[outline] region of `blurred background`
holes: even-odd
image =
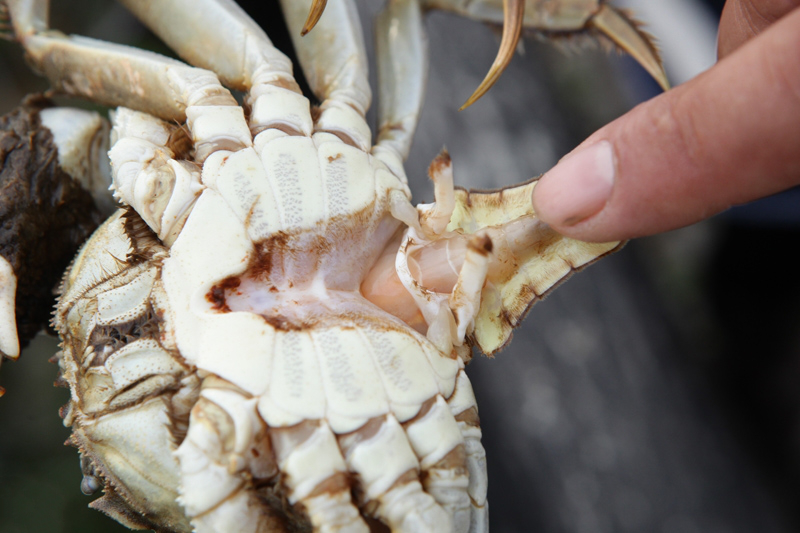
[[[726,212],[702,224],[630,243],[621,252],[580,273],[533,309],[510,346],[493,360],[477,357],[469,367],[479,404],[490,475],[491,528],[493,532],[800,532],[800,379],[800,282],[784,248],[798,242],[800,223],[798,190]],[[430,161],[445,144],[453,157],[457,185],[484,188],[507,186],[544,172],[593,131],[659,91],[632,60],[564,41],[554,47],[533,35],[491,92],[466,112],[456,111],[486,73],[500,43],[498,30],[441,12],[428,16],[431,62],[427,99],[407,169],[417,203],[432,200],[432,189],[425,172]],[[55,341],[40,335],[17,362],[2,364],[0,383],[8,392],[0,402],[0,533],[125,530],[86,506],[92,498],[79,493],[81,476],[76,450],[61,445],[69,435],[56,414],[69,393],[52,387],[57,368],[46,361],[57,350]],[[632,8],[659,39],[672,84],[682,83],[714,64],[717,21],[723,0],[628,0],[616,3]],[[169,53],[164,46],[116,3],[96,0],[53,2],[53,28]],[[47,82],[28,71],[18,46],[0,40],[0,113],[14,108],[26,93],[47,89]],[[291,49],[276,6],[248,0],[243,5],[284,51]],[[371,52],[371,22],[383,3],[360,1],[366,39]]]

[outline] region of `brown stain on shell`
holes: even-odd
[[[455,416],[456,422],[464,422],[467,426],[474,427],[480,427],[480,420],[477,409],[475,406],[469,408]]]
[[[268,238],[255,244],[252,258],[247,270],[247,275],[256,280],[263,281],[268,281],[271,276],[273,267],[273,263],[277,264],[274,258],[287,248],[292,236],[288,232],[280,231],[272,235]]]
[[[411,425],[423,418],[432,408],[436,403],[436,401],[439,395],[438,394],[433,396],[424,402],[423,403],[420,408],[416,415],[402,424],[404,428],[409,428],[407,427]]]
[[[386,416],[379,416],[368,420],[359,428],[351,432],[343,434],[337,436],[341,448],[346,451],[362,442],[369,440],[379,432],[386,420]]]
[[[151,261],[157,253],[165,249],[159,238],[141,217],[131,206],[125,208],[121,218],[123,222],[123,229],[130,243],[131,249],[125,259],[126,266],[131,267],[146,262]]]
[[[223,280],[219,283],[212,286],[205,296],[206,300],[212,304],[212,309],[223,313],[232,312],[226,301],[226,291],[235,289],[239,287],[241,283],[241,279],[237,276],[233,276]]]
[[[467,455],[465,449],[464,444],[459,444],[449,452],[441,459],[427,469],[420,472],[420,479],[425,487],[427,479],[433,475],[433,471],[448,471],[452,472],[457,476],[468,476],[467,459]]]
[[[310,493],[306,498],[312,498],[326,494],[331,494],[331,495],[350,490],[352,482],[350,475],[343,472],[337,472],[319,483]]]
[[[467,247],[483,256],[487,256],[492,252],[493,248],[493,243],[491,239],[488,235],[483,235],[479,237],[478,236],[471,238],[468,242]]]
[[[437,156],[433,159],[428,168],[428,173],[429,177],[433,178],[433,176],[441,173],[447,168],[452,166],[452,160],[450,155],[446,148],[443,148]]]

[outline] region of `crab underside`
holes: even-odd
[[[105,491],[92,505],[132,528],[178,531],[488,531],[487,475],[477,408],[464,368],[474,346],[490,355],[504,346],[531,305],[575,271],[618,248],[619,243],[591,244],[568,240],[538,221],[530,203],[535,180],[491,193],[454,189],[450,157],[444,152],[430,166],[436,202],[413,207],[403,167],[421,105],[426,53],[421,8],[443,8],[492,22],[503,16],[496,3],[391,1],[377,24],[381,105],[376,142],[364,118],[371,97],[360,25],[353,4],[283,1],[283,10],[308,81],[321,105],[313,109],[294,81],[291,63],[243,11],[229,1],[122,2],[192,66],[143,51],[46,31],[46,2],[8,1],[14,30],[34,64],[59,90],[113,107],[110,155],[114,195],[122,204],[83,247],[62,281],[54,325],[64,343],[57,360],[72,397],[61,413],[81,454],[84,492]],[[560,32],[592,29],[659,62],[648,40],[625,15],[600,2],[528,2],[515,25]],[[4,284],[0,347],[7,356],[17,356],[13,287]],[[37,109],[33,111],[55,135],[61,155],[67,120]],[[15,282],[22,264],[3,259],[0,275]],[[102,203],[94,172],[73,170]],[[84,163],[103,128],[102,123],[82,142]],[[246,92],[241,107],[226,87]]]

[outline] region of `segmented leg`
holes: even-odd
[[[409,200],[410,194],[402,161],[407,155],[423,96],[425,70],[418,67],[427,65],[424,40],[416,42],[415,37],[423,37],[418,4],[406,4],[399,8],[398,15],[404,19],[392,27],[399,41],[391,45],[391,51],[404,51],[403,62],[379,52],[379,70],[381,74],[380,131],[377,142],[373,147],[371,133],[364,117],[371,100],[371,92],[368,81],[367,62],[360,23],[353,2],[336,2],[326,7],[310,0],[299,1],[283,0],[282,5],[300,60],[313,91],[322,102],[320,108],[322,112],[315,126],[315,132],[331,132],[347,143],[369,152],[385,164],[393,176],[400,182],[398,188],[390,193],[391,212],[394,217],[411,226],[417,226],[417,216]],[[326,9],[313,31],[301,36],[309,12],[318,12],[322,9]],[[379,45],[389,33],[379,29],[377,35]],[[389,64],[395,65],[394,76],[385,74]],[[414,65],[405,72],[402,65]],[[398,125],[399,121],[405,129],[404,133]]]
[[[334,434],[326,421],[309,421],[287,428],[271,428],[270,434],[277,458],[288,492],[289,502],[303,505],[315,531],[324,532],[360,533],[370,531],[357,509],[351,501],[350,484],[348,477],[348,470]]]
[[[389,164],[392,160],[401,161],[407,158],[424,99],[425,85],[427,77],[428,61],[427,36],[424,29],[421,9],[418,0],[391,0],[376,20],[376,47],[378,74],[378,125],[377,142],[372,152]]]
[[[274,47],[265,33],[234,2],[210,0],[195,1],[181,0],[174,2],[142,2],[123,0],[124,4],[184,59],[197,66],[208,69],[218,74],[226,85],[249,92],[248,101],[251,107],[250,125],[253,136],[267,128],[277,128],[291,134],[311,135],[312,122],[308,105],[292,75],[292,64],[286,56]],[[174,24],[175,20],[181,20],[183,24]]]
[[[242,110],[227,90],[221,86],[215,74],[148,52],[79,37],[62,37],[46,33],[46,1],[29,2],[14,0],[9,5],[16,32],[33,63],[59,88],[70,94],[87,97],[112,106],[124,105],[167,119],[182,121],[186,119],[195,149],[195,160],[200,163],[218,149],[237,150],[253,144]],[[122,128],[123,145],[116,149],[116,175],[122,166],[127,166],[129,182],[116,184],[122,200],[143,213],[153,212],[148,222],[153,230],[168,241],[174,239],[175,220],[161,220],[162,216],[179,218],[187,214],[187,196],[196,196],[194,170],[172,160],[171,154],[164,150],[161,156],[155,159],[154,149],[159,149],[164,144],[153,143],[146,135],[161,137],[152,130],[137,142],[127,138],[137,136]],[[176,198],[172,206],[152,205],[152,193],[162,193],[156,200],[162,203],[171,196],[158,189],[164,185],[159,174],[164,170],[173,176],[165,181],[173,186],[184,186],[183,197]],[[153,125],[151,129],[164,129]]]
[[[214,74],[149,52],[77,36],[63,37],[46,32],[46,19],[30,20],[29,13],[21,11],[20,4],[46,5],[46,1],[27,2],[12,0],[8,3],[18,37],[36,68],[45,74],[57,88],[69,94],[83,97],[111,106],[127,106],[166,119],[182,121],[188,116],[190,121],[200,121],[201,130],[194,140],[198,143],[214,143],[219,138],[226,138],[243,146],[251,142],[242,133],[243,116],[238,105],[228,91],[222,87]],[[209,130],[204,127],[209,121],[202,118],[207,112],[211,121],[222,113],[227,120],[216,124]]]
[[[488,486],[485,451],[481,443],[481,432],[476,399],[470,382],[465,372],[461,371],[458,376],[454,393],[447,401],[450,409],[456,421],[463,438],[467,469],[469,473],[469,480],[467,490],[470,500],[470,533],[481,533],[488,532],[488,503],[486,498]]]
[[[255,491],[261,486],[274,480],[277,470],[265,425],[256,412],[257,400],[218,378],[210,377],[204,382],[200,397],[192,409],[188,433],[176,453],[180,466],[180,501],[196,532],[239,531],[243,533],[275,531],[284,531],[288,529],[282,516],[259,500]]]
[[[371,101],[371,91],[367,74],[367,60],[358,13],[353,2],[334,2],[329,5],[313,32],[304,36],[300,35],[312,2],[305,0],[282,0],[281,5],[302,67],[313,92],[321,100],[320,113],[315,125],[315,132],[332,132],[345,142],[368,152],[372,145],[372,135],[364,117]]]
[[[466,464],[466,457],[462,435],[454,416],[442,396],[438,395],[423,405],[418,415],[404,425],[409,440],[420,462],[422,483],[425,489],[452,517],[452,531],[461,533],[469,531],[470,517],[470,500],[467,492],[469,474]]]
[[[170,147],[176,134],[180,133],[179,128],[152,116],[125,108],[119,108],[112,114],[114,143],[109,155],[113,169],[115,195],[126,203],[132,206],[165,244],[170,245],[176,238],[203,187],[200,181],[200,167],[189,160],[176,160],[174,150]]]
[[[427,54],[424,29],[420,23],[421,9],[443,9],[474,19],[503,26],[503,37],[497,56],[485,78],[461,108],[462,110],[474,103],[491,88],[511,61],[523,29],[546,34],[563,35],[586,33],[603,38],[636,59],[651,76],[666,90],[669,86],[660,57],[651,37],[639,28],[639,24],[623,11],[614,8],[602,0],[589,0],[578,6],[571,2],[546,2],[535,0],[391,0],[377,21],[377,48],[379,59],[379,80],[380,90],[379,135],[404,158],[407,152],[422,100],[420,92],[424,87],[425,74],[427,70]],[[324,2],[315,2],[315,12],[325,8]],[[400,112],[383,112],[385,102],[392,110]],[[422,66],[408,72],[406,65]]]
[[[424,491],[419,479],[419,463],[403,429],[394,416],[389,415],[372,420],[357,431],[339,436],[339,442],[345,455],[349,469],[359,476],[362,504],[367,513],[378,517],[394,531],[408,533],[414,532],[425,533],[452,531],[452,517],[431,495]]]
[[[651,76],[666,90],[670,88],[658,52],[651,36],[639,29],[639,24],[622,11],[611,6],[603,0],[589,0],[577,6],[572,2],[547,2],[532,0],[420,0],[424,7],[451,11],[474,19],[503,25],[503,38],[499,53],[484,81],[461,108],[466,108],[488,91],[511,60],[523,29],[554,34],[577,34],[585,32],[604,37],[620,49],[634,57]]]

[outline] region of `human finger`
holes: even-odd
[[[788,15],[701,76],[643,104],[592,135],[540,180],[533,192],[533,205],[541,219],[563,234],[587,241],[608,241],[657,233],[694,223],[730,207],[789,188],[800,182],[800,8]]]
[[[718,40],[718,56],[721,60],[745,42],[761,32],[800,5],[800,0],[728,0],[724,7],[720,22]]]

